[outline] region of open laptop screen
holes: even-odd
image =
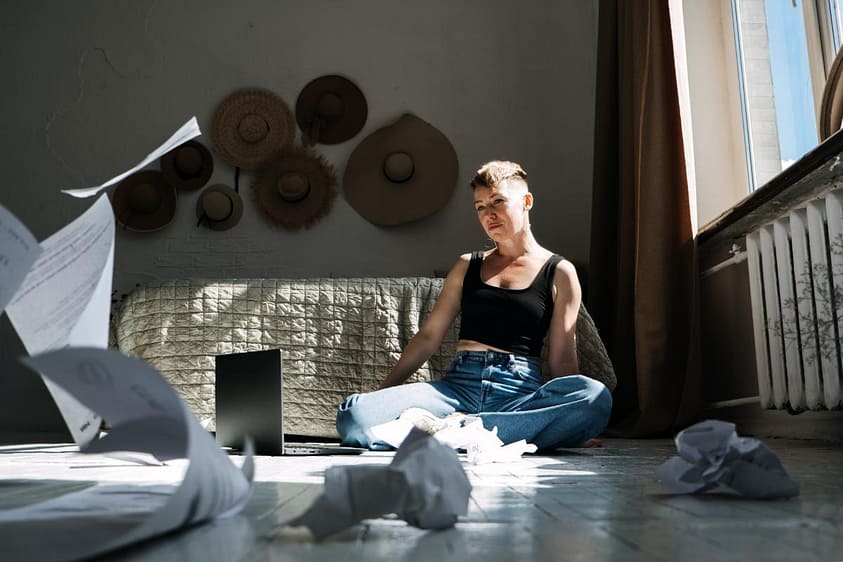
[[[220,445],[242,450],[245,437],[249,436],[253,439],[256,453],[260,455],[281,455],[284,447],[282,420],[283,411],[282,390],[282,356],[279,349],[217,355],[215,368],[216,378],[215,386],[216,396],[216,438]]]

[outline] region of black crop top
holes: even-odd
[[[471,340],[521,355],[540,357],[544,338],[549,328],[554,306],[552,288],[554,272],[562,257],[555,254],[549,258],[528,287],[521,289],[510,289],[492,286],[482,282],[480,271],[484,256],[483,252],[478,251],[473,253],[463,281],[461,304],[461,320],[459,338]]]

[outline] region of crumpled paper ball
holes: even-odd
[[[675,491],[681,493],[700,493],[721,488],[725,488],[744,496],[759,499],[769,499],[799,495],[799,486],[787,473],[776,455],[761,441],[751,438],[742,438],[737,435],[734,424],[717,420],[707,420],[691,426],[677,434],[675,441],[679,455],[670,458],[656,469],[656,477]]]
[[[394,513],[411,525],[426,529],[442,529],[452,527],[460,515],[467,514],[471,485],[454,450],[442,444],[425,432],[414,428],[401,445],[389,465],[358,465],[330,467],[326,472],[324,491],[304,514],[287,524],[293,526],[306,526],[318,541],[365,519]]]

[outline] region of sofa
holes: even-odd
[[[422,277],[398,278],[227,279],[217,280],[185,279],[155,282],[140,286],[125,297],[111,319],[110,345],[127,355],[140,358],[153,365],[178,392],[200,420],[208,420],[210,429],[214,429],[214,357],[219,354],[278,348],[282,350],[285,434],[336,439],[335,409],[348,394],[375,389],[432,309],[445,279]],[[591,318],[583,306],[577,324],[578,353],[581,372],[615,389],[615,373]],[[457,346],[458,320],[445,336],[441,349],[412,376],[409,382],[431,380],[443,375]]]

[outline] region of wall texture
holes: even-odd
[[[536,200],[532,221],[539,241],[583,266],[588,256],[597,2],[543,0],[518,4],[503,0],[396,2],[387,0],[337,1],[246,0],[239,2],[184,0],[177,2],[89,0],[58,2],[35,0],[3,3],[0,7],[0,70],[3,74],[0,200],[42,239],[80,214],[93,200],[76,200],[59,193],[60,189],[98,184],[135,164],[193,114],[207,133],[216,104],[241,86],[270,88],[293,106],[300,89],[319,74],[338,73],[352,78],[368,98],[369,116],[363,132],[344,144],[320,148],[341,175],[349,154],[361,139],[409,110],[447,134],[461,161],[459,183],[449,204],[440,213],[419,222],[393,228],[375,227],[356,213],[339,194],[332,213],[308,231],[282,231],[265,223],[250,200],[250,174],[240,175],[246,210],[239,226],[222,233],[196,228],[194,209],[198,193],[181,194],[175,220],[161,232],[140,235],[117,230],[114,287],[119,294],[146,280],[182,277],[425,276],[450,267],[458,254],[485,245],[466,184],[479,164],[494,157],[518,160],[527,168]],[[217,158],[213,182],[233,183],[234,168]],[[210,148],[209,134],[199,138]]]
[[[247,208],[239,226],[224,233],[195,228],[195,192],[181,195],[175,222],[155,234],[118,233],[115,281],[119,289],[151,277],[204,276],[425,275],[450,266],[457,254],[484,244],[465,185],[479,164],[494,157],[520,160],[530,174],[537,201],[533,221],[540,241],[580,262],[588,255],[596,10],[592,2],[535,2],[515,7],[510,1],[434,2],[306,2],[248,1],[240,3],[192,1],[177,2],[7,2],[1,26],[4,118],[2,201],[42,238],[64,225],[90,204],[59,194],[61,188],[97,184],[134,164],[193,114],[207,133],[216,104],[234,89],[250,86],[270,88],[293,106],[301,87],[320,74],[341,73],[353,79],[367,96],[370,112],[364,131],[346,143],[320,148],[341,174],[351,150],[368,134],[410,110],[444,132],[456,148],[460,162],[460,182],[448,206],[432,218],[388,230],[368,223],[339,197],[331,214],[309,231],[292,233],[269,226],[257,213],[249,197],[250,175],[240,175]],[[234,168],[219,159],[212,182],[233,183]],[[210,146],[209,134],[200,138]]]

